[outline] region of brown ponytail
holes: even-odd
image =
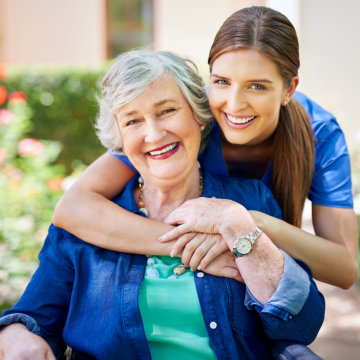
[[[310,188],[312,180],[315,157],[313,131],[307,115],[302,106],[293,99],[292,99],[286,107],[281,106],[279,121],[277,128],[274,135],[274,144],[272,160],[272,171],[273,193],[281,208],[283,213],[283,217],[287,222],[296,226],[300,227],[304,203]]]
[[[282,106],[279,113],[279,122],[274,134],[273,153],[271,161],[272,171],[273,193],[283,212],[284,220],[293,225],[300,226],[304,203],[310,188],[312,180],[315,156],[313,133],[309,119],[304,109],[293,98],[286,107]],[[212,65],[217,57],[226,52],[246,48],[260,51],[274,61],[284,81],[285,87],[289,86],[292,80],[298,73],[298,69],[300,65],[298,43],[296,32],[290,21],[282,14],[270,8],[254,6],[237,11],[226,20],[216,35],[210,51],[208,61],[211,72]]]

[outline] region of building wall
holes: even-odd
[[[359,45],[360,29],[359,15],[360,11],[360,2],[356,0],[345,0],[340,2],[336,0],[300,0],[301,54],[301,67],[300,72],[301,78],[300,89],[313,98],[323,106],[336,115],[339,122],[346,135],[347,142],[353,151],[360,151],[360,119],[358,105],[360,94],[359,86],[360,82],[360,73],[359,69],[360,59],[360,49]]]
[[[154,16],[155,20],[154,35],[154,48],[173,51],[184,56],[191,57],[199,66],[204,76],[208,77],[207,66],[207,57],[212,43],[217,31],[226,18],[238,9],[251,5],[264,5],[266,1],[264,0],[253,1],[249,0],[223,0],[219,1],[199,0],[154,0]]]
[[[2,23],[0,27],[0,60],[14,64],[46,64],[50,63],[95,65],[103,62],[106,57],[105,36],[105,0],[0,0],[0,9],[2,13],[0,20]]]

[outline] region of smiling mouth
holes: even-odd
[[[225,114],[227,118],[231,123],[238,124],[246,124],[253,120],[257,116],[245,117],[235,117],[225,113]]]
[[[150,151],[148,153],[153,156],[160,155],[168,152],[171,151],[177,147],[179,143],[177,141],[176,143],[170,144],[156,150]]]

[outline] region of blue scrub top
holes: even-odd
[[[351,174],[350,159],[344,135],[335,117],[302,93],[296,92],[294,97],[304,108],[308,113],[314,133],[315,143],[315,161],[314,172],[311,186],[308,197],[315,204],[332,207],[347,208],[353,208],[353,204]],[[228,175],[228,171],[226,165],[223,155],[221,144],[221,136],[219,124],[214,123],[206,149],[198,156],[203,168],[215,174],[224,175]],[[266,172],[261,180],[272,190],[272,183],[271,166],[269,166]],[[135,171],[136,171],[126,156],[113,154],[115,156]]]

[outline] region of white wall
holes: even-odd
[[[300,72],[301,78],[300,89],[310,96],[327,109],[336,114],[338,120],[345,133],[348,144],[353,150],[360,149],[360,118],[358,105],[360,96],[360,48],[359,44],[360,32],[360,1],[356,0],[300,0],[301,38],[300,46],[301,54],[301,65]]]
[[[217,31],[226,18],[238,9],[251,5],[261,5],[265,4],[265,0],[183,0],[154,0],[154,16],[155,20],[154,36],[155,40],[154,47],[157,49],[163,49],[173,51],[181,55],[191,57],[199,66],[202,73],[207,75],[207,59],[210,48]]]
[[[3,34],[0,50],[2,55],[2,60],[14,64],[33,64],[46,63],[81,64],[93,65],[101,63],[105,58],[106,53],[105,42],[105,9],[103,0],[0,0],[0,8],[6,16],[2,16],[3,23],[1,27]]]

